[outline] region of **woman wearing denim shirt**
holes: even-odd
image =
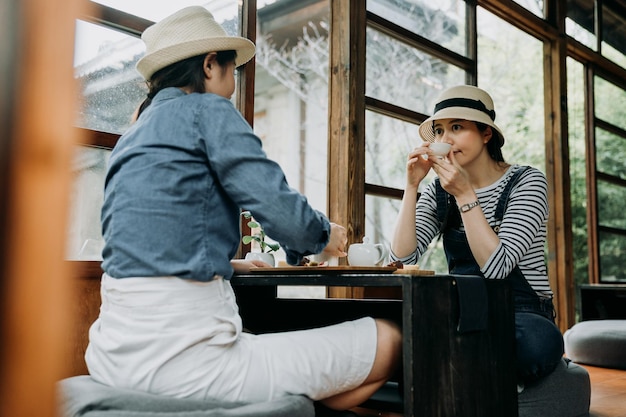
[[[264,225],[265,231],[284,247],[289,264],[297,264],[305,255],[324,252],[332,256],[345,256],[346,230],[310,207],[305,197],[289,187],[280,166],[266,157],[258,137],[229,100],[235,90],[234,69],[254,56],[254,45],[247,39],[228,36],[207,10],[198,6],[185,8],[147,29],[142,36],[148,50],[136,67],[149,84],[148,99],[141,105],[136,122],[120,139],[112,153],[106,177],[102,221],[105,244],[103,252],[102,305],[100,315],[91,328],[86,360],[93,379],[108,385],[176,397],[248,402],[261,402],[291,394],[302,394],[336,409],[349,409],[364,401],[393,374],[399,361],[401,338],[398,327],[389,322],[367,318],[311,330],[264,335],[244,333],[229,279],[234,273],[243,273],[263,264],[256,261],[233,260],[240,242],[240,213],[243,207]]]

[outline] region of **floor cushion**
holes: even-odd
[[[519,417],[588,417],[591,397],[591,387],[588,371],[568,359],[563,359],[552,373],[531,385],[525,386],[523,391],[518,396],[518,403]]]
[[[590,320],[577,323],[564,333],[565,351],[566,356],[575,362],[585,364],[602,367],[620,369],[626,369],[626,320],[614,320],[604,319],[602,320]]]
[[[526,386],[518,396],[518,417],[589,417],[589,413],[591,394],[591,387],[589,375],[587,370],[568,359],[564,358],[553,372],[536,383]],[[402,413],[403,402],[397,383],[388,382],[369,399],[362,407]]]
[[[226,403],[217,401],[206,401],[183,399],[179,399],[110,387],[97,383],[89,376],[84,375],[69,378],[59,381],[58,388],[60,399],[59,417],[292,417],[296,416],[309,417],[315,417],[313,401],[306,397],[298,395],[294,395],[275,400],[262,403],[248,404]]]

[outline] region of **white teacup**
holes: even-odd
[[[440,142],[433,142],[435,143],[431,143],[429,147],[432,152],[432,154],[438,156],[438,157],[442,157],[446,156],[449,152],[452,146],[448,143]]]
[[[365,237],[363,243],[355,243],[350,245],[348,249],[348,263],[352,266],[382,266],[388,255],[388,249],[382,244],[372,244],[368,243],[368,239]]]

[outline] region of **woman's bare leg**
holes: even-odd
[[[375,359],[370,373],[363,383],[363,384],[353,390],[344,392],[322,400],[320,402],[329,408],[337,410],[346,410],[357,406],[361,404],[370,397],[375,392],[395,373],[400,362],[401,354],[402,336],[399,327],[394,323],[386,320],[376,319],[377,333],[377,346]]]

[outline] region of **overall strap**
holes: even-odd
[[[505,187],[499,199],[496,209],[494,217],[496,223],[501,222],[504,216],[505,209],[508,202],[509,196],[514,185],[516,185],[523,173],[524,173],[531,168],[528,165],[519,169],[513,174],[508,182]],[[493,229],[497,232],[499,231],[499,226],[497,226]]]
[[[444,190],[440,183],[439,178],[435,178],[435,184],[437,208],[436,212],[439,225],[439,237],[449,226],[454,227],[456,222],[457,227],[460,223],[460,215],[455,202],[452,196]]]
[[[447,193],[442,187],[440,183],[439,178],[435,178],[435,182],[436,198],[437,208],[436,212],[438,221],[440,225],[440,232],[444,229],[446,222],[447,205],[448,205]]]

